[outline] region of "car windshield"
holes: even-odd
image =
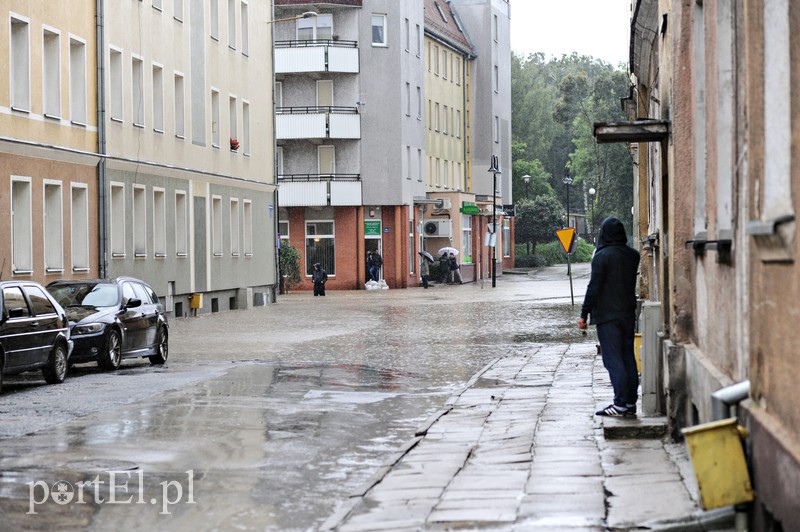
[[[55,299],[64,307],[84,306],[99,307],[113,306],[119,304],[119,294],[116,284],[104,283],[80,283],[78,284],[69,284],[52,286],[48,288]]]

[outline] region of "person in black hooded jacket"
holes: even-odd
[[[637,303],[636,286],[640,254],[628,246],[624,225],[617,219],[612,217],[604,220],[599,231],[597,248],[591,263],[591,275],[585,296],[578,325],[579,329],[587,329],[587,317],[596,326],[604,365],[609,374],[614,393],[613,404],[595,413],[600,416],[635,417],[639,380],[634,351],[635,317]]]

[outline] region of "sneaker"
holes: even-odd
[[[623,407],[612,404],[607,407],[596,412],[596,415],[600,416],[611,417],[635,417],[636,415],[635,410],[631,410],[625,407]]]

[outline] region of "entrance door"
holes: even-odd
[[[382,239],[379,237],[375,237],[371,238],[367,237],[364,242],[364,256],[367,257],[367,252],[378,253],[383,257],[382,248]],[[367,266],[365,269],[365,282],[371,280],[369,268]],[[380,273],[378,277],[379,279],[383,278],[383,271],[381,266]]]

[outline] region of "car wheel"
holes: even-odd
[[[156,354],[149,357],[150,362],[151,364],[160,365],[166,363],[168,356],[168,333],[166,327],[160,327],[158,334],[158,339],[156,349],[157,349]]]
[[[105,370],[114,370],[118,369],[121,363],[121,339],[118,331],[111,329],[107,337],[105,349],[98,360],[98,365]]]
[[[51,355],[51,358],[47,366],[42,369],[43,376],[48,384],[55,384],[63,382],[67,373],[67,351],[63,343],[59,343],[54,349]]]

